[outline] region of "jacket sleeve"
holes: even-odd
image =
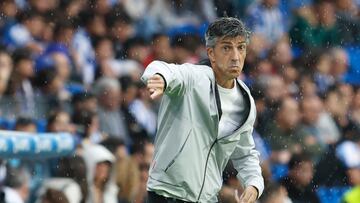
[[[179,96],[183,95],[190,84],[191,79],[190,68],[187,64],[180,65],[170,64],[160,61],[153,61],[153,62],[149,64],[145,70],[145,71],[141,78],[144,83],[146,84],[148,79],[155,74],[160,74],[163,78],[165,81],[166,85],[164,93],[168,95]]]
[[[264,181],[261,172],[259,157],[259,152],[255,150],[255,144],[252,135],[253,127],[243,133],[232,155],[231,154],[231,159],[235,168],[238,172],[237,177],[244,186],[244,187],[251,186],[249,185],[256,187],[258,191],[258,199],[262,193],[264,189]]]

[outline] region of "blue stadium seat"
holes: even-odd
[[[0,118],[0,128],[8,130],[13,130],[15,126],[16,121],[17,120],[13,119]]]
[[[85,87],[83,85],[75,83],[70,83],[66,85],[65,88],[66,90],[70,92],[71,96],[72,95],[83,92],[85,91]]]
[[[288,166],[285,164],[273,164],[271,167],[272,175],[273,180],[277,181],[286,176],[287,176],[288,172]]]
[[[350,188],[351,187],[319,187],[316,192],[319,198],[322,203],[340,203],[343,196]]]
[[[171,28],[168,32],[168,36],[171,38],[173,38],[177,35],[182,34],[186,35],[187,34],[196,34],[197,32],[197,27],[194,26],[189,24],[190,25],[185,25]]]
[[[47,122],[47,120],[43,119],[38,119],[40,120],[36,120],[36,122],[37,132],[41,133],[46,132]]]
[[[347,47],[346,50],[349,56],[350,63],[350,67],[345,77],[345,81],[353,85],[360,85],[360,46],[349,46],[351,47]]]

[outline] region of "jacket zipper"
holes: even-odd
[[[215,82],[211,85],[213,85],[215,97],[215,101],[218,114],[218,122],[219,122],[222,115],[221,105],[220,101],[220,97],[218,91],[216,82]],[[201,188],[198,196],[197,201],[198,202],[201,196],[204,186],[206,177],[207,167],[211,151],[212,151],[212,149],[216,143],[218,139],[217,140],[217,135],[216,138],[214,142],[212,144],[207,155],[205,167],[203,180]],[[216,130],[217,134],[216,135],[218,134],[218,127]]]
[[[212,144],[207,155],[207,157],[205,167],[203,180],[201,188],[198,196],[197,201],[198,202],[200,198],[204,187],[206,176],[208,162],[212,149],[216,143],[217,141],[217,139],[215,139],[215,140]]]
[[[190,130],[185,141],[184,142],[184,143],[181,147],[179,151],[172,160],[167,166],[164,171],[167,172],[167,171],[175,162],[175,161],[180,154],[183,150],[191,133],[192,130]]]

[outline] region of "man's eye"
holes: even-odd
[[[244,45],[242,45],[238,47],[240,51],[241,50],[245,50],[246,48],[246,46]]]
[[[230,47],[226,46],[224,47],[223,48],[224,51],[229,51],[230,49]]]

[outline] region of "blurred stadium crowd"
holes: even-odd
[[[1,129],[31,132],[70,132],[78,144],[74,155],[50,159],[2,159],[0,168],[1,198],[13,203],[33,202],[44,203],[111,203],[144,202],[146,198],[146,182],[154,148],[158,102],[151,101],[144,85],[140,80],[141,73],[152,60],[159,60],[174,63],[196,63],[207,57],[203,36],[209,22],[220,16],[234,16],[243,20],[252,33],[242,77],[251,90],[257,106],[257,121],[253,135],[258,149],[261,153],[261,164],[267,188],[259,203],[304,202],[360,202],[360,0],[354,0],[17,0],[0,0],[0,125]],[[230,162],[224,174],[224,186],[219,196],[221,202],[234,202],[234,190],[242,187]]]

